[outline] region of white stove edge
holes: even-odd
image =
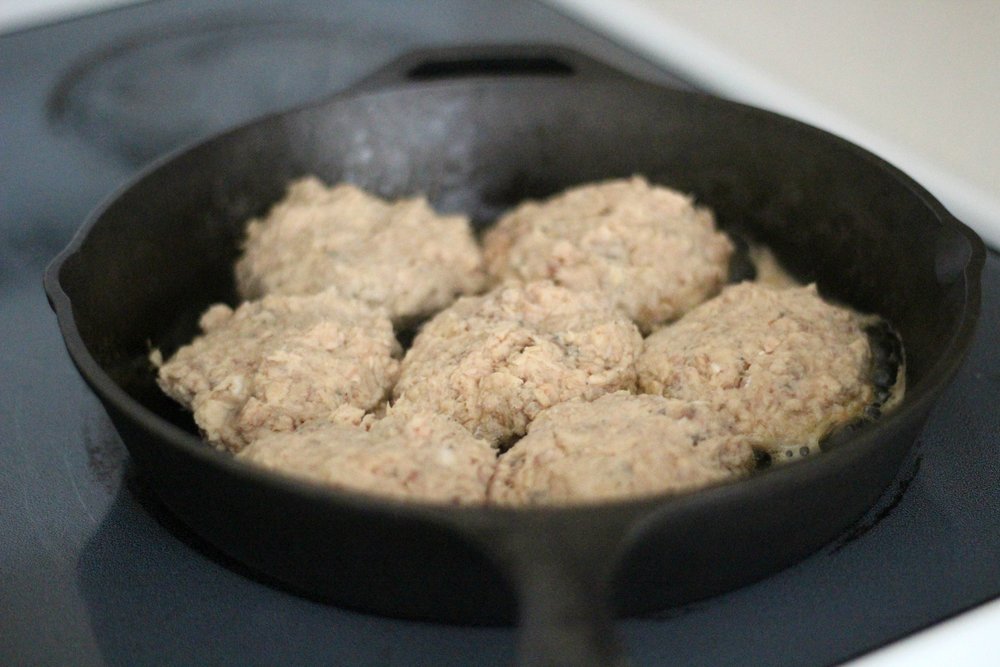
[[[957,217],[976,231],[989,246],[1000,250],[1000,195],[985,191],[930,163],[911,149],[889,141],[830,108],[820,105],[765,72],[731,55],[721,46],[670,20],[666,15],[624,0],[609,2],[602,0],[542,0],[605,33],[675,71],[700,86],[723,94],[732,99],[793,117],[841,136],[869,150],[897,166],[923,185]]]
[[[994,600],[901,640],[846,663],[844,667],[939,667],[943,665],[951,665],[965,667],[994,667],[1000,659],[1000,600]]]

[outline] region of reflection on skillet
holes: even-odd
[[[502,216],[477,245],[467,217],[437,215],[422,197],[389,203],[346,183],[329,188],[311,176],[297,181],[264,218],[250,221],[235,277],[244,302],[235,308],[217,303],[199,317],[202,334],[175,351],[155,349],[151,355],[162,390],[190,411],[205,441],[257,465],[342,488],[435,503],[519,506],[592,502],[683,491],[743,477],[762,467],[806,457],[899,404],[903,391],[903,350],[898,336],[885,320],[824,301],[814,285],[798,285],[765,248],[716,229],[713,213],[686,195],[636,177],[574,187],[545,201],[526,201]]]

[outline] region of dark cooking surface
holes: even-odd
[[[188,535],[165,514],[136,476],[113,428],[70,364],[41,290],[40,272],[80,224],[84,214],[144,160],[163,149],[292,100],[303,100],[337,89],[396,54],[418,45],[480,41],[551,41],[574,46],[638,74],[654,75],[648,65],[537,4],[453,3],[261,3],[251,11],[235,3],[157,2],[0,38],[0,130],[5,153],[0,168],[0,426],[0,663],[103,664],[508,664],[514,651],[512,630],[439,626],[366,616],[303,600],[249,578]],[[852,533],[800,564],[752,587],[651,619],[624,621],[619,626],[635,664],[829,664],[876,646],[1000,594],[1000,462],[995,397],[1000,389],[1000,361],[995,332],[1000,330],[1000,257],[992,253],[986,265],[983,318],[970,359],[936,409],[894,489]],[[197,28],[185,29],[191,16],[200,17]]]

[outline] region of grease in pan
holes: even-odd
[[[902,352],[890,327],[880,319],[822,301],[814,286],[792,284],[765,250],[751,248],[760,280],[721,288],[743,245],[717,229],[711,211],[695,205],[691,197],[635,177],[575,187],[546,201],[522,203],[485,234],[486,265],[496,285],[487,296],[453,298],[482,287],[482,260],[463,217],[438,218],[420,198],[391,205],[346,184],[328,188],[310,177],[294,183],[267,218],[249,223],[246,251],[235,269],[244,294],[328,291],[363,313],[368,308],[380,334],[388,328],[387,314],[402,328],[416,316],[438,312],[415,338],[396,383],[392,340],[371,357],[358,346],[368,334],[320,317],[300,331],[282,333],[280,318],[240,337],[262,351],[256,365],[272,369],[268,379],[247,367],[245,344],[229,346],[214,333],[224,369],[206,369],[198,379],[211,396],[226,395],[225,409],[238,416],[249,411],[251,424],[223,443],[236,451],[251,443],[253,460],[337,487],[433,502],[483,502],[509,505],[562,504],[685,491],[746,475],[755,464],[795,459],[816,452],[823,438],[843,426],[891,408],[902,395]],[[467,430],[471,442],[491,442],[500,458],[476,463],[474,478],[489,473],[490,492],[446,493],[447,485],[426,485],[415,460],[425,461],[428,473],[453,460],[453,453],[431,459],[387,424],[382,401],[391,392],[395,400],[391,421],[429,412]],[[210,442],[221,438],[204,424],[205,405],[221,405],[178,390],[170,372],[181,358],[202,366],[221,363],[202,352],[211,333],[180,350],[160,371],[160,385],[195,411],[196,420]],[[363,405],[344,401],[304,412],[294,399],[316,401],[308,385],[351,387],[379,367],[382,380]],[[434,297],[414,305],[412,281],[384,275],[395,248],[407,275],[426,275],[441,286],[417,290]],[[320,354],[305,358],[290,338],[315,339],[318,329],[335,335],[319,338]],[[366,455],[364,430],[393,432]],[[273,419],[254,421],[252,408],[273,399]],[[431,242],[404,243],[422,223]],[[352,344],[356,365],[331,363]],[[462,259],[443,273],[440,262],[451,251]],[[337,465],[366,474],[333,474]],[[260,309],[253,301],[236,311]],[[653,333],[643,343],[639,330]],[[302,367],[312,371],[303,383]]]

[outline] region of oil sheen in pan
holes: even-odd
[[[820,441],[820,451],[827,450],[850,438],[862,427],[880,418],[882,414],[895,408],[902,399],[905,388],[905,370],[903,348],[898,332],[882,318],[873,316],[864,328],[872,351],[870,378],[874,391],[873,399],[857,418],[836,428]],[[785,270],[767,247],[749,242],[742,233],[726,230],[734,246],[727,283],[731,284],[758,279],[777,286],[789,286],[802,284]],[[810,447],[803,445],[796,454],[791,447],[785,453],[788,459],[776,460],[773,454],[759,447],[754,448],[756,470],[764,470],[775,463],[798,460],[814,452]],[[396,335],[404,350],[409,349],[423,322],[397,329]],[[510,448],[519,438],[514,438],[500,444],[500,453]]]

